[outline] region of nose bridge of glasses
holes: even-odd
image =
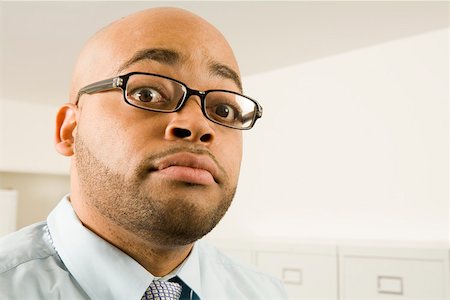
[[[197,98],[201,101],[200,102],[196,101],[195,102],[200,108],[203,112],[202,105],[202,104],[206,95],[206,92],[197,90],[195,90],[188,88],[187,91],[186,97],[183,104],[180,108],[180,110],[186,105],[187,101],[191,99],[193,95],[194,96],[198,96],[195,98]]]

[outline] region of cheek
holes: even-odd
[[[238,131],[232,135],[228,138],[223,140],[223,141],[218,147],[220,151],[221,160],[225,169],[230,177],[230,180],[237,181],[239,174],[242,157],[242,132]]]
[[[123,131],[123,128],[119,119],[110,115],[107,110],[97,110],[95,105],[85,106],[81,114],[77,130],[77,135],[81,138],[88,148],[91,154],[104,165],[113,170],[117,170],[120,163],[129,150],[129,142],[125,140],[126,136]]]
[[[141,159],[149,155],[153,148],[160,146],[157,141],[161,140],[167,122],[165,114],[158,114],[142,110],[136,109],[117,99],[113,99],[104,98],[94,100],[86,106],[81,115],[78,131],[81,136],[97,159],[113,170],[124,174],[135,169],[135,165],[139,164]]]

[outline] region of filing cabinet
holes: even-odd
[[[260,269],[280,279],[285,284],[289,299],[314,300],[450,300],[449,251],[444,245],[436,246],[427,244],[407,245],[403,244],[387,245],[380,243],[335,243],[309,244],[305,243],[293,244],[279,242],[231,243],[216,245],[230,255],[242,261],[255,265]]]
[[[354,247],[340,247],[340,300],[449,300],[448,292],[449,268],[447,251],[443,249],[413,249]]]
[[[278,277],[284,284],[290,299],[298,299],[307,300],[309,299],[334,300],[338,299],[337,265],[336,252],[336,248],[332,246],[328,246],[294,247],[285,246],[284,249],[271,247],[273,249],[256,251],[256,264],[260,269]],[[270,247],[258,247],[258,249],[267,249]]]

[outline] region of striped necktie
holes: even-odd
[[[182,287],[179,283],[174,282],[162,281],[153,281],[149,286],[146,291],[144,295],[142,296],[141,300],[177,300],[180,298]]]

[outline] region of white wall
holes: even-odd
[[[1,110],[0,121],[0,171],[7,171],[33,173],[62,174],[68,174],[69,168],[69,159],[63,157],[56,152],[54,148],[54,138],[56,114],[58,106],[40,103],[34,103],[31,98],[29,102],[0,99],[0,106]]]
[[[246,92],[260,100],[264,108],[264,115],[253,131],[245,134],[246,148],[239,190],[230,213],[215,231],[214,236],[234,238],[249,236],[278,238],[282,237],[446,242],[449,237],[449,115],[448,100],[449,30],[440,30],[353,51],[245,78]]]

